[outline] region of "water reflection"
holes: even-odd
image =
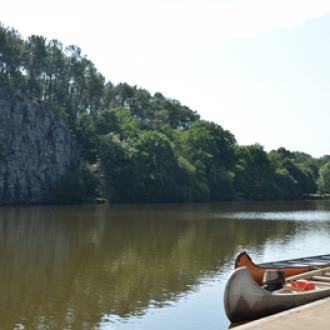
[[[329,205],[325,203],[227,203],[188,205],[160,205],[145,206],[141,205],[127,206],[24,207],[18,208],[6,207],[0,209],[0,329],[24,328],[29,329],[91,329],[107,322],[114,316],[121,319],[144,315],[151,306],[159,308],[178,302],[181,297],[199,288],[203,281],[213,278],[221,278],[232,266],[236,255],[241,248],[262,255],[267,251],[269,244],[287,246],[309,232],[328,234],[330,230]],[[316,213],[315,208],[323,210]]]

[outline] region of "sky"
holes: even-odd
[[[33,34],[59,40],[66,46],[73,44],[79,46],[106,79],[116,84],[123,82],[146,89],[151,93],[160,92],[166,97],[178,100],[200,114],[202,119],[213,121],[235,135],[238,144],[245,145],[260,143],[268,151],[282,147],[292,151],[301,151],[319,157],[330,153],[330,45],[328,37],[330,33],[330,0],[174,0],[62,0],[52,1],[30,0],[5,1],[2,6],[0,21],[7,27],[13,27],[21,33],[24,39]]]

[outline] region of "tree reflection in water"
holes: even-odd
[[[295,203],[230,203],[171,205],[72,206],[6,207],[0,209],[0,329],[14,329],[19,323],[26,329],[44,328],[49,329],[84,329],[97,328],[105,315],[115,315],[121,318],[143,315],[150,306],[163,307],[176,301],[196,288],[206,279],[222,274],[224,268],[233,265],[236,254],[242,248],[261,253],[267,241],[275,240],[286,244],[299,233],[313,229],[313,225],[287,219],[270,221],[247,218],[243,220],[236,215],[249,212],[269,212],[276,211],[287,212],[296,209]],[[314,226],[322,226],[323,231],[330,231],[330,219]],[[319,204],[305,204],[307,209]],[[319,208],[328,209],[322,203]]]

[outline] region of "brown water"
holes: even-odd
[[[330,202],[306,202],[273,202],[219,203],[175,205],[65,206],[13,207],[0,207],[0,329],[121,329],[125,330],[178,329],[228,329],[230,324],[225,315],[223,305],[223,291],[226,280],[233,269],[235,256],[242,250],[246,250],[256,262],[283,259],[316,254],[330,253]]]

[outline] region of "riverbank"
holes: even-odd
[[[330,194],[321,195],[319,194],[310,194],[307,198],[307,199],[320,200],[329,200],[330,198]]]
[[[178,203],[119,203],[110,203],[106,198],[100,197],[91,197],[89,198],[85,198],[82,203],[78,204],[73,204],[49,203],[36,203],[32,205],[36,206],[59,205],[98,205],[102,204],[123,205],[127,204],[138,205],[146,205],[169,204],[176,204]],[[330,200],[330,193],[323,196],[315,194],[310,194],[297,199],[285,200],[273,200],[261,199],[257,200],[253,199],[237,198],[232,199],[234,200],[224,201],[216,201],[219,202],[227,203],[238,202],[267,202],[271,201],[273,202],[284,201],[288,202],[297,201],[321,201]],[[204,204],[215,202],[213,201],[207,201],[205,202],[197,202],[193,203],[189,202],[184,203],[184,202],[178,204]],[[21,204],[14,204],[0,205],[0,206],[27,206],[23,203]]]

